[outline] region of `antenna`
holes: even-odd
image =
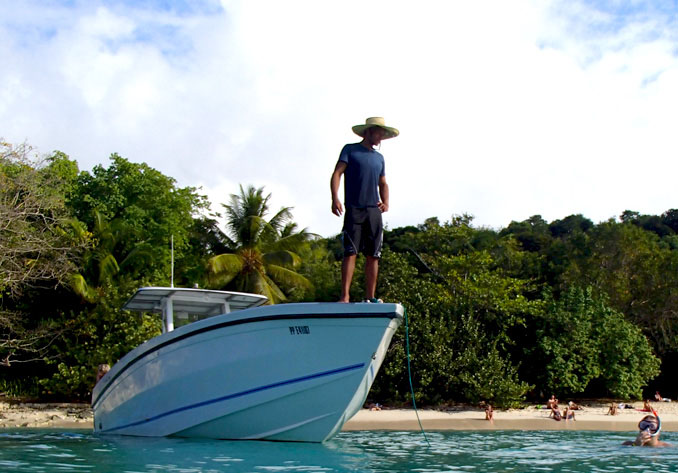
[[[171,236],[171,288],[174,288],[174,250],[173,237],[173,233]]]

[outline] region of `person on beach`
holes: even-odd
[[[106,364],[100,364],[98,366],[96,380],[95,384],[98,383],[103,376],[110,371],[110,365]]]
[[[622,445],[633,446],[658,447],[671,446],[671,444],[659,440],[659,437],[661,429],[661,422],[658,416],[654,415],[647,415],[638,423],[639,433],[634,441],[626,441],[622,443]]]
[[[485,410],[486,418],[487,421],[493,422],[493,417],[494,413],[493,408],[491,404],[488,404]]]
[[[552,394],[546,405],[548,409],[553,409],[554,407],[557,408],[558,406],[558,399],[556,398],[554,394]]]
[[[548,417],[552,417],[554,420],[559,421],[562,419],[562,414],[560,410],[556,404],[555,406],[551,408],[551,412]]]
[[[564,408],[562,416],[565,421],[572,420],[576,420],[575,417],[575,413],[573,409],[573,408],[568,405]]]
[[[617,404],[613,402],[612,402],[608,410],[607,415],[611,415],[613,416],[618,414],[617,409]]]
[[[362,252],[366,256],[365,271],[365,302],[381,302],[375,298],[379,259],[381,255],[383,235],[382,213],[389,211],[389,189],[385,175],[385,164],[383,155],[377,150],[382,140],[399,136],[399,130],[385,125],[383,117],[372,117],[367,119],[365,124],[353,126],[352,131],[362,138],[362,142],[344,145],[331,177],[332,213],[339,216],[345,213],[342,234],[344,253],[341,274],[341,294],[339,302],[350,302],[350,289],[358,253]],[[342,175],[344,176],[344,208],[339,197],[339,188]]]

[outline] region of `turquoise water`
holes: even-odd
[[[284,443],[244,441],[222,441],[166,438],[154,439],[123,437],[97,437],[87,430],[0,430],[0,472],[85,472],[108,473],[175,472],[180,473],[253,472],[265,473],[294,472],[529,472],[646,472],[658,473],[678,471],[678,434],[666,432],[661,438],[677,446],[652,449],[620,446],[621,442],[634,437],[634,433],[557,431],[427,432],[430,449],[419,432],[344,432],[325,444]]]

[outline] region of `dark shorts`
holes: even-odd
[[[349,256],[358,254],[359,252],[371,257],[380,258],[383,239],[383,230],[382,213],[378,207],[357,208],[353,207],[346,207],[342,237],[343,238],[344,256]]]

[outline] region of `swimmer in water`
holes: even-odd
[[[670,446],[672,445],[659,440],[661,428],[661,420],[654,410],[652,415],[647,415],[638,423],[639,433],[634,441],[625,441],[622,445],[636,446],[657,447]]]

